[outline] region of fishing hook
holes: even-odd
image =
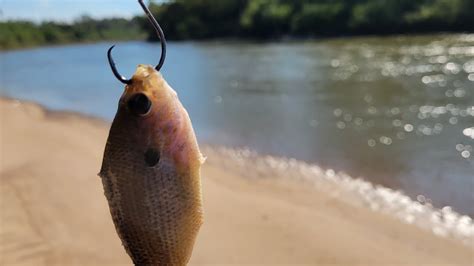
[[[144,4],[143,0],[138,0],[139,3],[147,16],[148,19],[156,31],[159,37],[161,45],[161,56],[158,65],[154,68],[159,72],[162,67],[166,57],[166,40],[162,29],[159,24],[154,17],[148,7]],[[109,49],[107,53],[109,63],[113,73],[118,80],[125,84],[129,84],[133,81],[131,79],[127,79],[119,74],[112,56],[112,51],[115,46],[116,45],[112,45]]]

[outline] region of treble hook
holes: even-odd
[[[148,19],[156,31],[159,37],[161,45],[161,56],[158,65],[154,68],[159,72],[162,67],[166,57],[166,40],[162,29],[159,24],[156,20],[147,6],[143,2],[143,0],[138,0],[139,3],[147,16]],[[118,80],[125,84],[129,84],[133,81],[131,79],[127,79],[119,74],[112,56],[112,51],[115,46],[116,45],[112,45],[108,50],[107,54],[109,63],[113,73]]]

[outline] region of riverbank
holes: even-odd
[[[168,39],[167,44],[177,44],[189,42],[196,43],[226,43],[231,44],[235,43],[256,44],[294,43],[306,43],[329,42],[336,43],[350,38],[353,42],[364,41],[372,41],[388,39],[395,39],[400,41],[411,38],[421,40],[431,38],[441,38],[449,36],[469,36],[474,33],[465,31],[435,31],[431,32],[411,33],[397,33],[375,34],[366,33],[362,34],[320,35],[306,36],[290,35],[278,37],[268,38],[244,37],[240,36],[222,37],[218,37],[202,39]],[[68,46],[99,44],[101,43],[116,44],[131,42],[144,42],[159,45],[159,41],[147,41],[145,35],[140,35],[140,37],[130,38],[103,39],[97,40],[74,41],[58,43],[30,44],[22,46],[12,47],[0,47],[0,52],[4,53],[17,51],[47,48],[63,47]]]
[[[57,43],[34,44],[22,46],[3,48],[5,47],[0,47],[0,53],[15,52],[17,51],[30,50],[48,48],[54,48],[71,46],[82,45],[91,45],[95,44],[106,43],[111,45],[117,43],[127,42],[140,41],[145,41],[145,38],[135,38],[133,39],[112,39],[96,40],[76,41]]]
[[[258,156],[250,152],[203,146],[202,151],[208,158],[202,172],[205,214],[205,222],[196,244],[191,264],[233,263],[274,264],[451,264],[472,265],[472,237],[462,238],[456,235],[463,231],[439,225],[438,236],[428,230],[401,222],[394,214],[407,213],[399,203],[396,213],[376,195],[398,202],[395,192],[379,187],[372,187],[363,181],[359,181],[292,160]],[[103,121],[71,113],[46,111],[39,105],[12,100],[0,99],[1,127],[1,191],[0,262],[5,265],[22,263],[36,265],[65,264],[130,264],[114,230],[100,180],[97,176],[109,126]],[[462,227],[462,217],[452,217],[449,211],[442,220],[452,220],[450,226],[454,228]],[[403,195],[399,195],[399,202],[425,210]],[[405,222],[422,221],[419,216],[414,215]],[[464,230],[472,230],[472,222],[466,224]],[[372,209],[366,206],[369,201],[373,203]],[[364,199],[361,193],[372,199]]]

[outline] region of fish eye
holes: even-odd
[[[145,94],[141,93],[137,93],[133,95],[128,99],[127,106],[131,113],[138,116],[143,116],[149,113],[152,104],[148,97]]]

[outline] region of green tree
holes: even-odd
[[[418,27],[428,29],[432,28],[433,29],[437,28],[440,30],[444,30],[448,29],[452,27],[452,25],[456,24],[461,17],[464,9],[469,7],[466,6],[468,2],[472,2],[473,1],[455,0],[436,0],[432,1],[427,1],[423,4],[419,6],[416,10],[407,14],[405,18],[408,24],[417,26]],[[472,18],[472,8],[470,11]]]
[[[253,36],[262,37],[271,37],[281,35],[289,32],[290,26],[291,16],[293,12],[293,6],[287,2],[276,0],[254,0],[249,2],[241,17],[240,22],[241,25],[246,32]]]
[[[332,2],[316,3],[304,3],[299,11],[294,16],[292,20],[292,32],[298,34],[329,34],[336,31],[341,31],[345,29],[346,21],[345,11],[346,11],[344,3],[339,1],[330,1]]]
[[[232,37],[273,38],[288,35],[304,36],[368,34],[382,34],[416,32],[459,31],[474,32],[474,0],[170,0],[162,2],[150,2],[150,9],[162,26],[168,39],[199,39]],[[87,16],[82,16],[72,24],[49,22],[40,24],[24,21],[14,21],[0,22],[0,49],[5,49],[50,44],[107,40],[122,40],[146,38],[151,41],[155,41],[159,38],[144,15],[129,20],[120,18],[96,20]]]

